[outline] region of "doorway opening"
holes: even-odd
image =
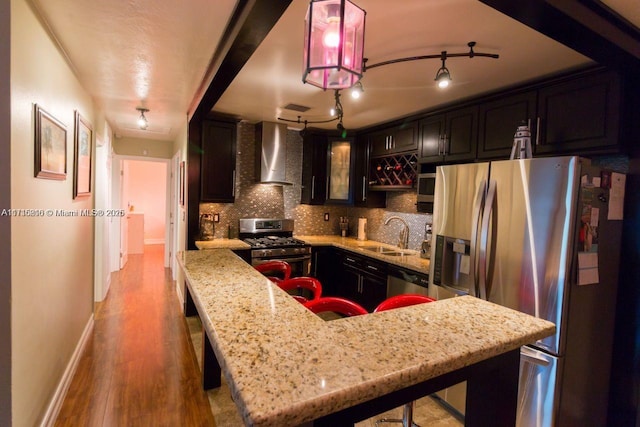
[[[169,267],[171,239],[169,224],[170,210],[170,159],[151,159],[146,157],[126,156],[115,156],[114,160],[112,188],[113,192],[112,200],[115,208],[124,210],[124,216],[117,218],[118,224],[114,224],[112,236],[112,241],[116,242],[112,256],[112,271],[122,269],[127,262],[129,254],[143,254],[145,244],[164,244],[165,267]]]

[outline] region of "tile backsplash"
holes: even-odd
[[[416,191],[391,192],[387,193],[387,208],[370,209],[339,206],[314,206],[300,204],[302,168],[302,139],[297,131],[288,131],[287,138],[286,180],[295,184],[284,186],[258,184],[254,177],[255,139],[254,125],[241,121],[238,125],[238,135],[236,165],[237,174],[235,203],[200,203],[200,213],[218,213],[221,221],[215,225],[214,238],[238,237],[238,219],[251,217],[274,218],[291,218],[295,220],[295,235],[340,235],[339,220],[340,216],[349,217],[349,236],[356,236],[358,217],[366,217],[368,221],[368,239],[396,245],[401,227],[400,223],[395,221],[384,227],[384,221],[390,216],[396,215],[404,219],[409,226],[410,232],[409,248],[419,250],[424,234],[424,225],[432,219],[430,214],[416,213]],[[324,213],[329,213],[329,221],[324,221]]]

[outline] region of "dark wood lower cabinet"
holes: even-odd
[[[387,286],[387,269],[385,264],[378,263],[365,258],[346,253],[344,256],[342,265],[343,269],[340,284],[341,289],[343,296],[363,306],[367,311],[371,312],[386,298]]]
[[[322,282],[323,290],[323,296],[336,296],[349,299],[361,305],[369,311],[373,311],[377,305],[386,298],[387,284],[387,265],[369,258],[356,255],[349,251],[345,251],[332,247],[313,247],[312,252],[312,275]]]
[[[340,276],[341,268],[336,269],[336,266],[341,266],[340,260],[336,250],[330,246],[321,246],[317,247],[313,247],[312,252],[311,275],[320,281],[322,285],[322,296],[338,296],[340,293],[336,278]]]

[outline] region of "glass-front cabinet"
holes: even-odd
[[[353,200],[353,168],[355,157],[355,144],[353,139],[349,138],[336,138],[328,140],[327,157],[327,202],[334,204],[350,204]]]

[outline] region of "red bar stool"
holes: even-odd
[[[305,303],[304,306],[314,313],[317,314],[327,312],[332,312],[340,314],[347,317],[368,314],[367,310],[358,304],[345,298],[335,297],[322,297],[322,298]]]
[[[283,280],[287,280],[290,278],[292,269],[290,265],[287,262],[279,260],[274,260],[270,261],[266,261],[253,267],[275,283],[278,283]]]
[[[374,312],[378,312],[408,306],[435,301],[434,299],[423,295],[415,294],[401,294],[386,299],[375,308]],[[413,420],[413,415],[414,403],[413,401],[403,405],[403,418],[399,419],[383,418],[376,421],[375,425],[378,427],[382,423],[401,423],[403,427],[419,427]]]
[[[290,293],[295,291],[299,293],[290,295],[298,301],[303,304],[311,301],[320,299],[322,292],[322,286],[320,281],[312,277],[296,277],[280,281],[277,285],[282,289]],[[310,294],[310,298],[307,297],[301,293]]]
[[[401,294],[388,298],[382,302],[375,308],[374,312],[383,311],[396,308],[408,306],[435,301],[433,298],[418,294]]]

